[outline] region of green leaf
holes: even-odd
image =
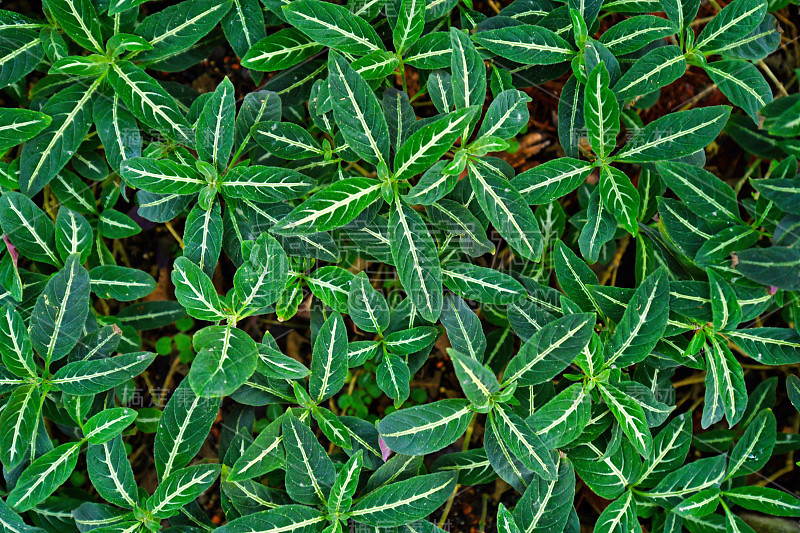
[[[156,519],[168,518],[178,513],[182,507],[192,502],[213,484],[219,475],[222,466],[218,464],[198,464],[175,471],[160,482],[156,490],[147,500],[145,504],[148,512]]]
[[[320,403],[337,393],[345,383],[348,367],[348,359],[347,355],[348,347],[347,331],[341,315],[337,313],[332,313],[319,330],[314,343],[309,384],[309,393],[316,402]]]
[[[144,157],[134,157],[123,162],[121,166],[121,175],[129,185],[153,193],[186,195],[196,193],[203,189],[207,184],[205,180],[196,169],[187,165],[183,165],[167,159],[157,160]]]
[[[722,130],[727,122],[731,108],[726,106],[712,106],[708,107],[672,113],[653,121],[636,132],[619,153],[613,157],[617,161],[636,163],[674,159],[687,156],[703,148],[712,142]]]
[[[660,161],[655,164],[659,174],[666,184],[670,188],[681,198],[686,206],[705,220],[730,223],[739,221],[739,210],[735,192],[723,181],[704,169],[686,163],[674,161]]]
[[[673,508],[671,512],[683,517],[700,517],[707,516],[717,510],[720,500],[720,492],[718,488],[714,487],[713,488],[705,489],[687,498]]]
[[[595,525],[595,530],[597,533],[626,532],[639,532],[642,530],[637,517],[637,506],[634,500],[633,495],[630,491],[626,491],[623,495],[608,505],[599,516]]]
[[[425,12],[426,4],[424,0],[401,0],[400,7],[396,15],[397,21],[393,33],[393,42],[397,53],[402,53],[413,44],[422,36],[425,23]]]
[[[319,531],[323,522],[327,522],[327,516],[312,508],[301,505],[281,505],[276,508],[247,515],[231,521],[216,529],[221,533],[233,533],[241,531],[258,531],[262,533],[279,533],[290,531],[301,533],[313,533]]]
[[[614,216],[619,224],[634,236],[638,235],[638,223],[637,219],[640,200],[639,194],[626,174],[617,168],[604,165],[601,171],[599,187],[603,203]]]
[[[478,257],[495,251],[495,246],[487,237],[482,222],[467,208],[455,201],[443,198],[427,207],[427,213],[432,223],[437,227],[457,237],[461,250],[471,257]],[[457,182],[456,178],[453,183]]]
[[[516,176],[511,182],[529,204],[534,205],[541,205],[562,197],[575,190],[589,175],[594,167],[590,163],[567,157],[550,160],[523,172]]]
[[[344,313],[348,313],[348,302],[351,284],[354,276],[351,272],[343,268],[334,266],[326,266],[315,270],[304,278],[313,295],[320,299],[325,304],[332,308],[337,312]]]
[[[763,285],[771,285],[788,290],[800,290],[800,250],[791,247],[773,246],[768,248],[753,248],[739,252],[736,270],[742,273],[745,277]]]
[[[283,159],[296,160],[323,155],[323,151],[316,140],[301,126],[288,122],[265,121],[256,123],[251,130],[253,138],[268,152]]]
[[[186,219],[184,227],[184,238],[185,246],[183,252],[185,257],[196,265],[208,276],[212,276],[219,258],[222,246],[223,226],[220,203],[215,200],[209,209],[205,209],[199,204],[195,204]]]
[[[333,111],[337,125],[348,145],[358,156],[373,164],[389,161],[390,144],[388,127],[379,102],[368,84],[340,54],[334,52],[329,55],[328,64],[329,75],[328,82],[333,105]],[[299,0],[300,4],[311,3],[329,6],[334,5],[312,0]]]
[[[378,424],[381,438],[388,447],[397,453],[408,455],[425,455],[442,449],[456,441],[466,430],[472,416],[469,401],[461,399],[448,399],[426,404],[402,409],[385,416]]]
[[[228,11],[221,23],[224,34],[237,56],[244,57],[251,47],[258,41],[266,36],[262,4],[256,0],[234,0],[232,9]]]
[[[132,468],[127,458],[124,444],[121,436],[117,435],[110,440],[99,444],[90,444],[86,456],[87,468],[90,481],[101,497],[112,504],[132,510],[136,504],[137,496],[137,487]]]
[[[217,321],[224,319],[227,315],[212,283],[210,278],[195,264],[186,257],[179,257],[174,264],[172,274],[172,281],[175,287],[176,297],[190,315],[200,320]]]
[[[124,407],[117,407],[103,410],[90,418],[84,425],[82,429],[84,437],[91,444],[101,444],[107,442],[121,434],[123,430],[129,426],[137,416],[137,412],[132,409]]]
[[[41,421],[41,411],[42,401],[39,390],[34,384],[23,384],[15,388],[11,393],[5,408],[0,416],[0,429],[2,433],[0,437],[0,459],[6,468],[16,468],[26,459],[30,458],[33,443]]]
[[[680,47],[673,45],[668,45],[653,49],[637,60],[620,78],[613,86],[613,91],[619,100],[627,100],[650,93],[675,81],[685,73],[687,64]]]
[[[256,438],[244,451],[231,468],[227,480],[232,482],[256,478],[283,466],[285,459],[285,455],[280,434],[282,418],[278,418],[261,431]]]
[[[93,239],[92,230],[87,220],[79,214],[65,207],[59,209],[56,221],[56,247],[62,260],[67,260],[70,255],[75,254],[79,257],[79,262],[84,263],[88,258],[92,249]]]
[[[136,28],[135,33],[149,41],[153,48],[135,56],[139,60],[152,61],[170,57],[181,51],[189,49],[203,37],[209,33],[221,20],[231,7],[231,0],[188,0],[154,12],[143,20]]]
[[[709,277],[709,281],[713,319],[713,325],[716,330],[733,329],[738,325],[742,318],[742,312],[735,293],[731,285],[720,275],[711,269],[707,269],[707,273]]]
[[[792,364],[799,363],[800,335],[795,329],[767,327],[763,328],[753,328],[732,330],[724,334],[749,356],[761,364],[775,365]]]
[[[155,353],[145,352],[132,352],[113,357],[94,360],[80,361],[69,363],[57,371],[50,382],[56,389],[71,395],[84,396],[98,394],[120,385],[138,375],[148,367],[155,357]]]
[[[88,87],[81,84],[76,84],[62,90],[49,98],[40,111],[52,118],[50,124],[35,137],[23,145],[20,161],[20,190],[30,198],[43,189],[69,161],[83,141],[92,124],[92,98],[102,79],[98,78]],[[62,0],[66,2],[79,0]]]
[[[43,130],[49,126],[52,120],[50,116],[37,111],[22,109],[4,108],[0,120],[0,153],[4,152],[13,147],[36,136]]]
[[[425,34],[410,47],[404,55],[404,61],[408,64],[420,69],[442,69],[450,67],[450,59],[452,52],[449,33],[442,31],[437,31]]]
[[[234,86],[227,76],[217,87],[210,97],[206,101],[195,128],[195,143],[197,154],[201,160],[215,165],[220,172],[226,168],[234,142],[234,131],[235,109]]]
[[[411,375],[407,364],[401,357],[392,353],[385,353],[382,361],[375,371],[375,376],[376,382],[380,388],[387,396],[393,400],[395,408],[399,408],[408,398],[410,394],[410,387]]]
[[[758,111],[773,100],[772,90],[763,76],[754,65],[746,61],[734,60],[724,60],[706,64],[705,70],[730,102],[744,110],[752,118],[754,122],[758,124]]]
[[[743,415],[746,407],[747,395],[742,368],[731,352],[721,339],[715,336],[707,338],[711,346],[706,351],[706,361],[707,365],[705,400],[701,427],[706,428],[721,419],[724,415],[727,419],[730,426],[735,425]]]
[[[356,454],[351,457],[338,474],[331,490],[330,497],[328,501],[328,511],[333,514],[344,513],[350,509],[353,497],[358,487],[358,483],[363,464],[363,453],[360,449]]]
[[[519,352],[509,363],[505,371],[502,384],[504,387],[515,382],[520,386],[533,385],[550,380],[566,368],[589,343],[596,318],[594,314],[578,313],[559,318],[545,325],[532,337],[522,345]]]
[[[600,41],[610,52],[616,56],[637,51],[658,40],[673,35],[677,32],[674,24],[668,20],[652,15],[640,15],[628,18],[615,24],[601,35]],[[661,2],[666,10],[666,3],[673,3],[678,4],[677,9],[681,8],[682,0],[672,0],[668,2]]]
[[[195,456],[202,446],[217,415],[221,404],[221,398],[203,398],[196,395],[186,379],[178,386],[169,399],[162,415],[159,420],[154,445],[154,460],[159,479],[164,479],[174,472],[186,466]]]
[[[84,48],[93,50],[102,53],[104,49],[102,44],[103,40],[101,32],[100,22],[91,0],[48,0],[46,5],[50,13],[60,26],[73,40]]]
[[[37,67],[45,54],[41,39],[38,33],[25,30],[17,31],[3,31],[3,39],[0,43],[0,77],[0,87],[5,88],[17,82]]]
[[[63,269],[53,276],[47,283],[41,296],[37,300],[30,321],[30,332],[31,342],[37,353],[48,362],[58,360],[68,354],[83,335],[89,309],[90,285],[89,274],[79,262],[78,256],[70,256]]]
[[[327,502],[327,497],[335,482],[336,473],[333,463],[314,434],[308,427],[295,417],[287,414],[282,421],[283,442],[286,453],[286,489],[291,498],[295,501],[310,505]]]
[[[102,298],[113,299],[120,301],[130,301],[147,296],[156,289],[156,281],[146,272],[132,268],[110,265],[94,267],[89,273],[92,292]]]
[[[731,452],[726,477],[728,479],[738,476],[747,475],[758,471],[768,462],[772,455],[775,444],[777,432],[777,424],[775,416],[771,409],[764,409],[751,421],[741,438]]]
[[[204,397],[226,396],[231,394],[244,384],[256,369],[258,358],[258,350],[255,342],[245,331],[229,326],[208,326],[193,335],[193,345],[197,355],[193,362],[188,376],[191,387],[197,395]]]
[[[233,281],[238,299],[243,309],[255,309],[267,307],[276,301],[284,287],[288,273],[289,265],[288,259],[283,249],[277,241],[267,233],[262,233],[251,249],[245,263],[237,269]]]
[[[698,50],[704,51],[713,50],[721,46],[734,42],[747,35],[760,24],[767,12],[767,3],[760,0],[734,0],[719,12],[703,29],[696,41]]]
[[[541,233],[537,222],[528,204],[517,190],[511,187],[499,169],[486,159],[469,161],[469,174],[472,187],[479,205],[494,227],[516,252],[526,259],[538,261],[541,255],[543,246]]]
[[[525,421],[502,404],[498,404],[488,416],[493,417],[493,422],[499,436],[519,460],[528,468],[545,480],[554,481],[558,479],[557,467],[544,443],[528,425]]]
[[[517,135],[527,124],[530,117],[527,105],[532,99],[523,92],[513,89],[507,89],[497,95],[489,106],[478,134],[478,138],[492,136],[507,140]]]
[[[16,247],[20,254],[33,260],[47,263],[58,267],[61,263],[55,244],[55,228],[50,218],[27,197],[17,192],[10,191],[4,193],[0,199],[0,225],[6,237]]]
[[[619,106],[613,91],[609,89],[609,75],[604,63],[599,63],[588,77],[584,99],[584,114],[589,142],[593,150],[601,160],[605,160],[616,146],[616,138],[619,133]]]
[[[407,180],[428,169],[444,155],[450,149],[457,138],[462,135],[464,130],[475,117],[478,109],[474,107],[468,107],[448,114],[444,117],[424,126],[416,131],[405,141],[397,152],[394,161],[394,176],[396,180]]]
[[[576,53],[569,43],[553,31],[546,28],[527,24],[513,25],[481,32],[474,35],[473,39],[478,43],[497,55],[515,62],[530,65],[549,65],[569,61]]]
[[[38,375],[36,370],[30,337],[22,317],[17,310],[8,303],[0,312],[0,353],[4,367],[16,376],[23,378],[36,378]]]
[[[441,322],[445,329],[451,345],[455,350],[477,361],[483,361],[484,355],[487,345],[487,341],[482,328],[481,321],[472,309],[459,296],[449,294],[444,297],[442,313],[440,317]]]
[[[774,516],[778,516],[795,517],[800,516],[800,500],[784,491],[766,487],[750,486],[742,486],[729,489],[724,491],[723,495],[735,504],[740,506],[746,509],[763,513]]]
[[[389,229],[391,250],[401,283],[415,308],[426,321],[436,321],[441,313],[442,305],[442,275],[436,246],[424,222],[419,214],[398,199],[392,206],[389,216]]]
[[[317,0],[297,0],[287,4],[283,9],[283,13],[290,24],[298,29],[320,44],[345,53],[357,55],[365,55],[370,52],[384,49],[377,33],[367,21],[354,15],[345,7]]]
[[[426,517],[446,501],[455,487],[456,479],[449,471],[419,476],[411,479],[389,484],[370,493],[360,500],[351,510],[349,514],[355,521],[377,527],[387,527],[407,524]]]
[[[460,384],[465,395],[473,405],[480,407],[484,407],[488,405],[492,395],[496,393],[500,390],[500,386],[491,370],[484,366],[476,359],[463,354],[453,349],[448,349],[448,354],[453,362],[453,366]]]
[[[549,480],[538,478],[533,480],[523,494],[514,510],[514,519],[517,525],[522,525],[520,530],[524,532],[539,533],[562,530],[565,526],[571,509],[575,491],[575,473],[573,467],[569,461],[559,461],[557,468],[557,479]]]
[[[591,416],[591,402],[590,395],[584,392],[582,384],[573,384],[561,392],[542,406],[537,408],[534,412],[526,421],[531,428],[542,440],[548,449],[564,447],[579,437],[588,423]]]
[[[108,72],[109,82],[127,107],[136,118],[149,126],[157,129],[171,138],[189,146],[193,146],[194,138],[192,128],[180,111],[176,102],[158,83],[140,68],[128,61],[122,61],[114,64]],[[209,2],[191,0],[190,2],[195,6]],[[230,5],[226,2],[216,4],[217,6]],[[163,10],[156,15],[163,15],[167,10]],[[142,28],[143,24],[136,29]]]
[[[437,328],[429,326],[420,326],[393,332],[385,337],[385,344],[387,349],[391,352],[401,355],[409,355],[422,350],[432,345],[435,341],[439,332]]]
[[[315,194],[296,208],[271,228],[272,232],[281,235],[305,235],[337,228],[349,223],[362,211],[381,196],[381,183],[377,180],[366,178],[346,178],[335,182]]]
[[[486,95],[486,69],[482,58],[475,48],[468,35],[464,32],[450,27],[450,41],[453,52],[450,59],[450,67],[453,95],[456,109],[464,109],[475,105],[482,106]],[[462,138],[462,146],[469,136],[469,128],[465,128]]]
[[[640,455],[646,458],[651,454],[653,443],[651,435],[641,406],[621,390],[609,383],[597,383],[598,388],[607,406],[619,423],[623,431]]]
[[[389,326],[390,318],[389,307],[383,295],[372,287],[366,274],[363,270],[351,280],[348,298],[348,312],[355,325],[366,332],[380,333]]]
[[[8,495],[6,502],[11,507],[20,512],[29,510],[46,499],[61,485],[69,478],[76,466],[82,442],[69,442],[61,445],[33,461],[22,473],[13,489]]]
[[[314,40],[295,28],[285,28],[269,35],[252,45],[242,59],[242,66],[249,69],[262,72],[270,72],[289,68],[313,56],[320,51],[323,47]]]
[[[579,238],[579,246],[584,259],[589,263],[595,263],[599,258],[602,248],[615,236],[617,228],[617,222],[613,215],[604,207],[600,188],[596,187],[592,192],[589,199],[589,205],[586,212],[587,220],[581,231]]]
[[[669,315],[669,284],[666,270],[661,268],[648,276],[636,290],[626,308],[621,321],[616,327],[609,341],[606,356],[606,367],[626,367],[645,359],[651,352],[664,333]]]
[[[527,294],[523,285],[507,274],[488,268],[475,265],[468,263],[452,262],[442,266],[442,279],[446,287],[466,299],[486,303],[504,305],[518,301],[524,298]]]

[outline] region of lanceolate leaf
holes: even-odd
[[[136,34],[146,39],[153,48],[138,55],[137,59],[152,61],[169,56],[178,51],[187,49],[211,31],[229,10],[232,4],[230,0],[188,0],[166,8],[147,17],[135,29]]]
[[[317,193],[296,208],[272,228],[272,232],[282,235],[304,235],[336,228],[344,225],[351,221],[364,209],[380,197],[381,183],[376,180],[367,178],[348,178],[335,182]]]
[[[68,394],[83,396],[98,394],[106,391],[127,381],[141,373],[155,359],[155,354],[147,352],[133,352],[113,357],[87,361],[81,361],[70,363],[58,370],[50,381],[56,389]]]
[[[328,81],[333,105],[334,116],[342,134],[352,150],[361,157],[371,163],[388,162],[390,145],[388,127],[379,102],[367,83],[342,56],[336,53],[331,53],[328,61],[329,77]],[[300,0],[326,5],[316,0]]]
[[[724,106],[714,106],[669,114],[652,122],[637,132],[614,158],[619,161],[640,163],[644,162],[673,159],[690,155],[705,146],[717,136],[726,124],[731,108]]]
[[[3,152],[20,143],[34,137],[38,134],[50,124],[52,119],[49,115],[35,111],[23,109],[3,109],[2,117],[0,117],[0,152]]]
[[[704,28],[697,39],[697,47],[701,50],[714,50],[720,46],[734,41],[747,35],[760,24],[766,13],[767,6],[764,2],[757,0],[736,0],[729,4],[712,19]]]
[[[82,442],[71,442],[62,445],[36,459],[23,471],[14,488],[8,496],[6,502],[14,509],[21,512],[28,510],[46,499],[71,475],[77,463]]]
[[[475,118],[476,110],[473,106],[452,113],[418,130],[405,141],[397,152],[394,162],[395,179],[401,180],[410,178],[428,168],[442,157],[452,146],[455,140],[462,134],[464,129]]]
[[[175,514],[185,505],[193,501],[213,483],[219,475],[221,465],[207,464],[199,464],[175,471],[160,482],[156,490],[146,503],[147,510],[156,518],[167,518]]]
[[[671,83],[683,75],[687,68],[686,61],[679,47],[671,44],[653,49],[635,62],[631,67],[613,86],[613,90],[619,99],[624,100],[647,94]]]
[[[387,485],[369,494],[357,503],[348,514],[356,521],[378,527],[386,527],[411,523],[425,517],[442,504],[452,492],[457,480],[449,471],[415,477],[415,478]]]
[[[598,386],[607,406],[615,416],[625,434],[642,457],[648,457],[652,450],[652,438],[641,406],[614,385],[605,383]]]
[[[337,313],[332,313],[318,333],[314,343],[311,368],[311,375],[309,383],[309,392],[315,401],[320,402],[328,398],[339,391],[344,384],[346,378],[348,366],[347,361],[347,332],[342,317]]]
[[[215,321],[222,320],[226,315],[215,289],[210,279],[198,266],[185,257],[180,257],[175,262],[172,274],[172,280],[175,287],[176,297],[190,315],[202,320]]]
[[[287,491],[294,500],[307,504],[326,503],[330,491],[335,482],[335,471],[333,463],[327,455],[311,430],[294,416],[289,415],[284,417],[282,425],[283,442],[287,458],[287,468],[286,479]]]
[[[589,342],[595,321],[595,314],[581,313],[566,316],[547,324],[525,343],[506,368],[503,378],[503,386],[516,382],[520,385],[534,385],[551,379],[571,363]]]
[[[176,140],[188,145],[193,145],[192,129],[179,109],[174,99],[152,78],[141,69],[129,61],[122,61],[113,65],[109,72],[109,81],[126,106],[136,118]]]
[[[20,164],[20,188],[27,196],[33,196],[52,180],[55,176],[67,163],[83,141],[91,126],[92,98],[102,79],[98,78],[86,87],[78,83],[53,95],[42,108],[42,112],[52,118],[50,124],[37,136],[24,144]],[[79,0],[60,0],[64,2],[76,2]]]
[[[159,421],[155,438],[154,451],[155,466],[160,479],[164,479],[175,471],[188,465],[203,445],[212,424],[217,416],[221,403],[221,398],[202,398],[194,393],[187,380],[179,385],[170,398]]]
[[[48,9],[59,25],[72,39],[85,48],[98,52],[103,52],[104,48],[102,44],[103,39],[101,32],[100,23],[91,0],[48,0],[47,5]]]
[[[545,65],[569,61],[576,53],[566,40],[547,28],[527,24],[518,26],[513,25],[502,28],[477,33],[474,37],[475,41],[501,57],[520,63],[532,65]]]
[[[31,317],[31,341],[34,348],[48,363],[60,359],[69,353],[83,335],[83,329],[89,310],[90,281],[88,272],[80,265],[78,256],[73,255],[66,261],[64,269],[53,276],[46,285],[42,295],[38,298]]]
[[[242,59],[242,65],[253,70],[267,72],[279,70],[291,67],[314,55],[322,49],[321,45],[295,28],[285,28],[260,40],[253,45]]]
[[[636,291],[627,306],[621,321],[617,326],[609,341],[606,357],[606,366],[628,366],[642,360],[647,357],[663,334],[667,325],[669,306],[669,286],[666,270],[659,269],[645,279]]]
[[[539,260],[542,250],[542,236],[537,222],[528,204],[518,192],[508,184],[505,178],[496,167],[486,160],[475,160],[469,162],[469,175],[477,200],[483,211],[497,230],[522,257],[535,261]]]
[[[41,399],[39,390],[35,385],[28,384],[17,387],[12,393],[0,417],[0,429],[3,433],[0,437],[0,459],[6,468],[14,468],[20,465],[25,459],[30,457],[31,445],[41,419],[40,411],[41,407]]]
[[[743,371],[740,365],[723,341],[715,337],[709,337],[710,348],[706,350],[706,361],[707,365],[705,403],[702,422],[704,428],[715,422],[719,421],[724,415],[728,421],[729,425],[733,426],[743,415],[747,400],[747,393],[744,382]]]
[[[189,166],[180,164],[170,160],[158,160],[141,157],[135,157],[123,162],[121,168],[121,175],[131,186],[155,193],[166,193],[184,195],[198,192],[208,184],[196,169]]]
[[[321,44],[346,53],[358,55],[364,55],[370,52],[383,49],[380,38],[373,28],[364,20],[352,14],[344,7],[317,0],[299,0],[290,4],[283,12],[289,22],[317,42]]]
[[[205,104],[195,127],[195,144],[197,152],[201,159],[216,166],[220,171],[225,169],[234,143],[234,113],[235,107],[234,88],[230,79],[225,77]]]
[[[490,416],[494,416],[494,423],[499,435],[522,463],[545,480],[555,481],[558,477],[557,468],[551,457],[548,449],[542,441],[527,424],[527,423],[508,408],[499,404],[492,412]]]
[[[391,249],[401,282],[414,305],[424,319],[434,321],[438,319],[442,308],[442,275],[435,244],[419,214],[398,199],[391,208],[389,220],[389,228],[391,239]]]
[[[616,145],[616,137],[619,132],[619,107],[615,95],[609,88],[609,76],[604,64],[600,63],[589,75],[584,99],[585,107],[584,113],[590,145],[601,160],[605,160]]]
[[[383,418],[378,426],[381,437],[388,447],[398,453],[409,455],[423,455],[437,451],[455,442],[466,430],[472,415],[469,403],[465,400],[451,399],[399,410]]]
[[[197,355],[191,367],[188,378],[194,392],[202,397],[230,395],[246,382],[255,370],[258,358],[256,344],[248,334],[241,330],[229,325],[227,326],[209,326],[194,334],[193,343]]]

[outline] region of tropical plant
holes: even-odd
[[[475,527],[507,533],[578,532],[584,522],[598,531],[745,532],[800,514],[800,500],[782,484],[793,471],[800,406],[800,260],[799,95],[787,93],[798,78],[780,79],[766,62],[779,47],[788,3],[779,1],[621,0],[585,1],[362,0],[339,3],[316,0],[186,0],[165,6],[146,0],[45,0],[43,13],[0,11],[0,227],[5,241],[0,260],[0,460],[4,468],[0,520],[8,531],[187,532],[442,531],[462,487],[497,483]],[[555,118],[553,150],[540,159],[524,144],[543,101]],[[219,50],[237,58],[226,77],[202,94],[174,80],[209,69]],[[674,90],[688,74],[710,80],[710,88],[683,102]],[[719,154],[741,144],[747,159],[723,174]],[[535,98],[545,85],[561,90],[556,100]],[[437,387],[422,385],[436,367]],[[78,489],[84,471],[93,489]]]

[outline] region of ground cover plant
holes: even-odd
[[[0,12],[0,356],[0,523],[9,532],[317,532],[368,531],[631,532],[796,531],[800,509],[794,452],[800,448],[800,299],[800,105],[796,7],[781,0],[568,0],[366,0],[338,3],[319,0],[46,0],[43,5],[10,1]]]

